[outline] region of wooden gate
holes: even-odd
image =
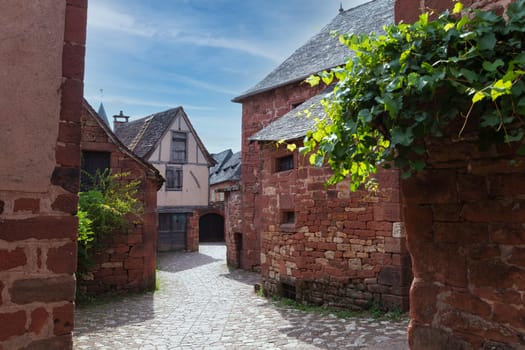
[[[187,221],[187,215],[184,213],[161,213],[159,216],[158,251],[182,250],[186,249]]]

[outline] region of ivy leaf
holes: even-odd
[[[334,77],[334,73],[331,71],[324,71],[320,73],[319,72],[319,76],[322,80],[324,84],[329,85],[332,83]]]
[[[391,141],[393,145],[399,144],[400,145],[405,146],[409,146],[412,144],[413,140],[413,133],[411,128],[402,128],[398,126],[397,126],[393,128],[392,127],[391,136]]]
[[[480,51],[481,50],[493,50],[497,42],[497,40],[494,33],[490,32],[491,33],[487,33],[479,39],[479,43],[478,41]]]
[[[460,71],[461,75],[465,77],[468,81],[470,83],[471,83],[478,80],[478,75],[474,72],[470,70],[465,68],[461,68]]]
[[[482,65],[484,69],[485,70],[489,72],[495,72],[499,67],[504,66],[504,62],[500,59],[496,59],[494,62],[484,61]]]
[[[454,6],[452,13],[455,14],[457,14],[461,12],[463,8],[463,4],[461,2],[457,2]]]
[[[320,77],[315,75],[311,75],[305,80],[311,87],[316,86],[318,85],[320,81]]]
[[[509,94],[511,93],[512,83],[511,81],[504,81],[501,79],[492,85],[491,90],[491,97],[493,101],[497,99],[499,97],[503,95]]]
[[[296,144],[287,144],[287,148],[290,152],[294,152],[296,150],[297,146]]]
[[[520,130],[513,135],[509,134],[505,135],[504,141],[507,142],[513,142],[520,141],[523,139],[524,133],[522,130]]]
[[[500,121],[500,117],[495,113],[486,113],[481,117],[481,121],[480,125],[483,127],[495,127],[499,125],[501,120]]]
[[[358,114],[358,118],[364,123],[368,123],[372,121],[372,119],[373,115],[371,114],[369,109],[361,109]]]
[[[486,97],[486,95],[485,93],[481,91],[477,91],[472,98],[472,103],[474,103],[474,104],[482,100]]]

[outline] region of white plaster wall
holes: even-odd
[[[173,123],[158,147],[149,159],[162,175],[166,177],[166,164],[170,161],[171,153],[170,154],[171,147],[172,131],[176,131],[187,132],[187,164],[181,164],[183,171],[183,187],[182,191],[167,191],[164,184],[157,194],[157,202],[158,206],[208,206],[209,182],[209,174],[208,165],[203,153],[198,146],[196,140],[182,117],[178,117]]]

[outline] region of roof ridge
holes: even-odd
[[[139,131],[130,144],[129,149],[133,151],[134,151],[139,142],[143,136],[146,130],[149,126],[154,118],[154,115],[153,115],[148,118],[150,119],[146,119],[143,125]]]

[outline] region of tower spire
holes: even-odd
[[[340,4],[339,13],[345,12],[344,11],[342,4],[342,1]]]

